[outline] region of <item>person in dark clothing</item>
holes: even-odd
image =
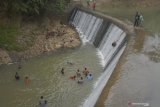
[[[20,77],[16,71],[15,78],[17,80],[21,79],[20,78]]]
[[[61,74],[65,75],[64,74],[64,68],[61,69]]]
[[[140,26],[139,25],[140,16],[138,12],[136,12],[135,18],[134,27]]]

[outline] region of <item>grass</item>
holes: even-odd
[[[17,27],[10,25],[6,26],[0,26],[0,48],[4,48],[9,51],[14,50],[19,51],[23,50],[23,46],[20,45],[17,41],[17,37],[21,35],[21,33]]]

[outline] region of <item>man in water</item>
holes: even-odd
[[[39,107],[46,107],[47,105],[47,100],[44,99],[42,95],[40,98],[39,105]]]
[[[78,79],[78,84],[83,84],[84,80],[83,82],[83,77],[81,77],[79,81]]]
[[[61,69],[61,74],[64,75],[64,68]]]
[[[92,80],[93,78],[92,74],[88,74],[90,75],[87,75],[87,80]]]
[[[89,73],[89,72],[86,67],[83,72],[83,73],[86,77]]]
[[[28,76],[26,76],[25,78],[25,82],[24,80],[26,87],[30,82],[30,80]]]
[[[15,78],[17,80],[21,79],[20,78],[20,77],[16,71]]]
[[[81,75],[80,70],[79,72],[79,68],[76,73],[77,77],[80,77]]]
[[[72,76],[70,76],[71,81],[72,80],[75,80],[76,79],[76,75]]]

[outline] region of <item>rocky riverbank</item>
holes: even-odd
[[[63,24],[62,25],[61,20],[52,20],[52,23],[51,21],[49,22],[48,23],[47,27],[45,27],[46,29],[42,31],[34,32],[35,36],[34,37],[33,45],[28,47],[28,48],[24,50],[19,52],[17,51],[9,51],[2,49],[0,49],[0,64],[6,64],[16,62],[21,60],[25,60],[39,55],[50,52],[53,52],[61,48],[74,48],[79,46],[81,42],[80,41],[78,34],[68,25]],[[22,45],[25,41],[26,39],[26,35],[25,37],[17,38],[17,41],[21,43]]]

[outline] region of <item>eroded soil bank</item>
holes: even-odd
[[[81,42],[80,41],[79,37],[74,29],[69,25],[65,23],[63,18],[57,17],[53,17],[49,18],[46,18],[39,22],[40,21],[25,21],[21,22],[20,27],[21,35],[17,36],[16,41],[17,41],[19,45],[24,47],[23,50],[19,51],[11,50],[8,51],[3,48],[0,48],[0,64],[7,64],[23,60],[37,56],[43,54],[50,52],[53,52],[59,49],[64,48],[75,48],[79,46]]]

